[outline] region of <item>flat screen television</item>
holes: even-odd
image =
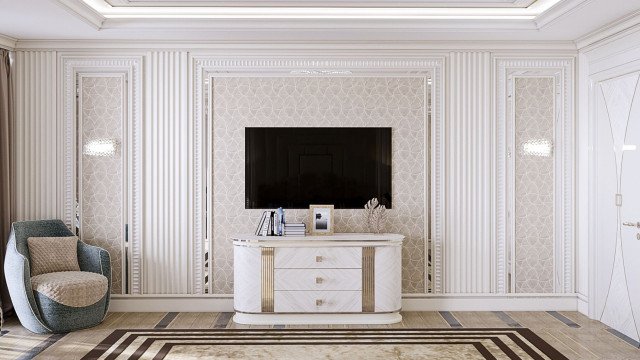
[[[392,176],[391,172],[392,156],[392,133],[391,128],[360,127],[356,128],[300,127],[246,127],[245,132],[245,209],[286,208],[308,208],[310,204],[332,204],[338,209],[361,209],[368,200],[375,197],[390,209],[392,205]]]

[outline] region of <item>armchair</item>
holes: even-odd
[[[5,264],[5,276],[16,314],[24,327],[35,333],[63,333],[94,326],[102,322],[108,310],[111,284],[110,256],[106,250],[77,241],[77,254],[80,271],[54,272],[38,276],[38,288],[42,285],[51,291],[35,292],[32,286],[31,260],[27,239],[31,237],[66,237],[74,235],[61,220],[38,220],[13,223],[8,243]],[[74,294],[82,293],[82,300],[73,299]],[[96,280],[103,283],[101,290],[95,287]],[[106,292],[104,292],[104,277],[106,277]],[[75,291],[64,292],[66,287]]]

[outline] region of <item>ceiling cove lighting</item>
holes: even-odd
[[[481,7],[453,8],[424,7],[416,8],[376,7],[247,7],[181,6],[112,6],[104,0],[81,0],[105,18],[119,19],[130,19],[134,18],[147,19],[256,19],[330,19],[371,20],[393,20],[397,19],[416,20],[451,20],[455,19],[466,20],[532,20],[562,0],[537,0],[527,8],[505,7],[479,8]]]

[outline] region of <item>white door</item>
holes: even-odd
[[[640,177],[640,72],[634,72],[595,83],[596,136],[596,200],[595,215],[590,221],[595,221],[596,237],[596,311],[601,321],[612,328],[636,340],[640,338]]]

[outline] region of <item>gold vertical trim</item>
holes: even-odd
[[[274,312],[274,248],[262,248],[261,253],[261,312]]]
[[[362,312],[375,312],[375,247],[363,247],[362,250]]]

